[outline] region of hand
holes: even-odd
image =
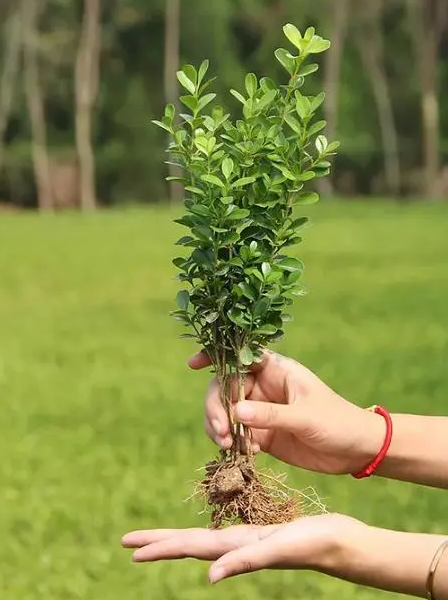
[[[137,548],[133,555],[134,562],[149,562],[187,558],[214,561],[209,571],[209,578],[212,583],[232,576],[264,569],[311,569],[338,575],[344,568],[343,540],[359,539],[369,527],[354,519],[336,514],[326,514],[321,516],[306,517],[284,525],[259,526],[239,525],[220,530],[200,529],[188,529],[180,530],[172,529],[133,531],[122,538],[122,545],[126,548]]]
[[[297,362],[267,350],[261,363],[254,365],[246,379],[245,394],[248,401],[234,403],[235,419],[252,429],[254,452],[260,449],[287,463],[317,472],[337,474],[358,472],[375,456],[383,442],[385,431],[382,417],[361,408],[345,400],[325,384],[309,370]],[[205,427],[209,437],[225,450],[232,445],[228,418],[220,400],[217,381],[213,378],[208,391],[205,406]],[[189,364],[192,369],[200,369],[211,364],[208,357],[202,351],[190,359]]]

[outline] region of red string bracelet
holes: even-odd
[[[373,459],[371,463],[358,473],[352,474],[353,478],[360,479],[370,477],[378,468],[384,459],[389,449],[391,443],[393,431],[393,426],[391,417],[388,411],[383,406],[373,406],[368,409],[384,417],[386,424],[386,435],[382,446],[377,456]]]

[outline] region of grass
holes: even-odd
[[[383,597],[382,593],[307,573],[260,573],[223,583],[211,590],[206,581],[207,564],[185,562],[133,565],[120,545],[121,534],[133,528],[160,526],[189,526],[203,523],[195,505],[183,503],[196,469],[215,452],[202,430],[202,401],[209,373],[190,373],[184,363],[194,347],[176,337],[182,330],[169,316],[177,286],[170,263],[179,229],[170,224],[175,213],[156,209],[147,211],[110,212],[86,217],[74,215],[49,216],[13,215],[0,217],[0,389],[2,408],[0,423],[1,456],[0,469],[0,597],[9,600],[114,600],[152,598],[159,600],[252,599],[338,598],[364,600]],[[310,207],[316,227],[308,231],[301,253],[306,263],[305,282],[311,294],[295,303],[295,317],[279,350],[301,360],[347,397],[364,406],[381,402],[393,410],[437,414],[447,413],[448,383],[446,360],[448,349],[448,206],[397,207],[379,202]],[[360,481],[289,471],[293,486],[315,486],[330,508],[387,527],[446,533],[446,498],[442,492],[383,480]]]

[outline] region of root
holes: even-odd
[[[326,513],[325,508],[312,489],[305,492],[300,492],[287,487],[283,482],[285,476],[277,476],[269,472],[256,472],[252,458],[240,455],[237,460],[224,459],[212,461],[205,466],[205,478],[196,485],[195,491],[191,497],[201,497],[205,504],[204,511],[211,512],[211,528],[216,529],[229,525],[238,523],[258,525],[266,525],[287,523],[305,515]]]
[[[205,467],[205,474],[203,480],[196,484],[194,492],[189,499],[199,497],[204,503],[204,512],[211,512],[211,527],[217,529],[227,525],[238,523],[257,525],[267,525],[287,523],[305,515],[326,513],[325,508],[313,490],[300,492],[287,487],[284,482],[285,477],[276,475],[270,472],[256,471],[252,447],[252,437],[250,429],[233,420],[232,393],[232,377],[236,375],[237,387],[237,401],[245,400],[245,371],[239,362],[233,372],[226,363],[226,353],[221,358],[217,357],[216,371],[220,389],[221,402],[227,413],[231,427],[232,447],[227,452],[221,451],[219,460],[210,461]]]

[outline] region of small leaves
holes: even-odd
[[[176,299],[178,307],[172,316],[193,330],[182,337],[195,340],[213,357],[221,355],[229,366],[245,369],[261,358],[263,345],[279,340],[283,333],[283,324],[291,318],[283,312],[292,302],[292,296],[305,293],[299,284],[304,264],[297,258],[286,255],[287,249],[301,242],[300,230],[309,222],[306,216],[294,216],[294,206],[315,203],[319,197],[310,187],[309,182],[328,173],[331,166],[329,160],[338,146],[338,142],[328,141],[323,132],[326,123],[317,117],[325,98],[325,93],[307,94],[304,89],[307,78],[318,70],[318,65],[307,59],[328,47],[329,42],[318,36],[312,26],[302,33],[290,22],[283,27],[286,41],[294,47],[291,51],[281,47],[275,50],[275,57],[286,72],[283,81],[276,82],[266,77],[260,79],[253,73],[246,73],[242,92],[233,89],[229,92],[238,102],[239,115],[234,120],[216,101],[216,94],[210,89],[213,79],[206,79],[209,68],[208,59],[198,66],[186,65],[175,75],[183,89],[180,100],[186,109],[176,118],[174,104],[167,104],[160,120],[153,123],[170,134],[168,163],[176,165],[181,171],[175,179],[183,184],[185,213],[174,221],[190,230],[175,243],[185,251],[186,256],[174,258],[173,263],[178,270],[177,278],[188,288],[178,292]],[[222,105],[228,104],[228,98],[223,98]]]
[[[325,136],[321,135],[319,135],[316,139],[315,143],[317,151],[321,154],[325,152],[328,146],[328,142]]]
[[[248,185],[254,182],[255,181],[255,177],[243,177],[233,182],[232,187],[233,188],[243,187]]]
[[[283,67],[287,70],[290,75],[294,75],[293,74],[296,68],[296,63],[288,51],[282,48],[280,48],[275,51],[275,55],[277,59]]]
[[[180,291],[179,291],[176,297],[176,302],[180,309],[184,311],[186,311],[188,307],[190,298],[189,293],[187,290],[182,290]]]
[[[210,174],[205,174],[201,175],[201,180],[210,184],[223,188],[225,188],[225,186],[223,182],[216,175]]]
[[[232,159],[228,157],[225,157],[223,161],[221,167],[222,172],[227,181],[229,179],[233,171],[234,164]]]
[[[176,74],[178,80],[180,84],[192,94],[194,94],[196,90],[195,85],[187,76],[184,72],[185,71],[178,71]]]
[[[287,23],[283,28],[284,34],[288,39],[296,48],[300,50],[302,46],[302,37],[298,29],[294,25]]]
[[[257,88],[257,79],[254,73],[248,73],[246,76],[245,81],[245,85],[249,98],[251,98],[255,95]]]
[[[253,362],[254,360],[254,356],[252,351],[249,346],[244,346],[239,352],[239,359],[242,365],[246,366],[250,366]]]

